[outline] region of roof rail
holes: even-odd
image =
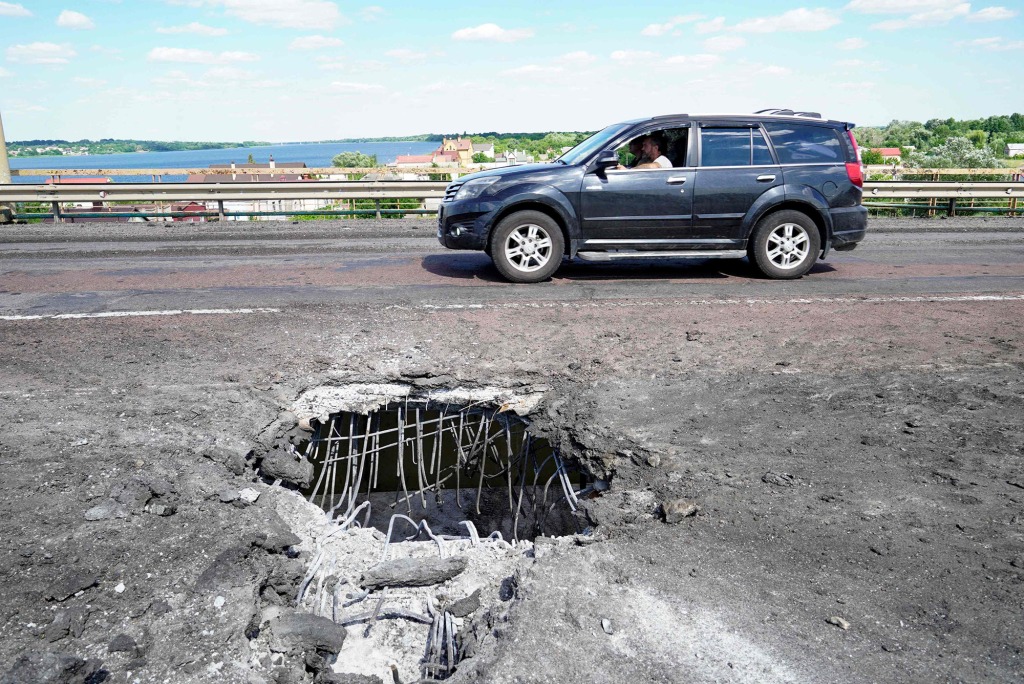
[[[822,118],[821,114],[817,112],[803,111],[794,111],[790,109],[776,108],[769,108],[753,112],[756,114],[760,114],[786,116],[793,116],[809,118]]]

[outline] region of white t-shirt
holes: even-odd
[[[652,162],[656,164],[663,168],[669,168],[674,167],[672,163],[665,155],[661,155]]]

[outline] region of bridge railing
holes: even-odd
[[[223,220],[230,218],[303,215],[320,216],[432,214],[444,195],[447,181],[398,181],[394,180],[324,181],[307,180],[287,182],[160,183],[132,183],[16,184],[0,185],[0,204],[22,205],[12,216],[17,219],[53,219],[58,222],[78,218],[216,218]],[[909,208],[956,213],[958,201],[962,211],[1016,214],[1024,210],[1017,202],[1024,194],[1024,181],[869,181],[864,184],[864,205],[874,209],[894,209]],[[963,207],[963,201],[985,200],[990,206]],[[25,204],[35,204],[34,210],[27,210]],[[937,200],[947,200],[943,208]],[[142,208],[129,203],[143,203]]]
[[[22,184],[0,185],[0,204],[30,203],[48,205],[51,211],[17,211],[14,219],[52,218],[56,221],[79,218],[221,218],[310,215],[317,216],[339,216],[369,214],[379,218],[391,214],[431,214],[437,210],[426,205],[431,200],[440,202],[448,183],[444,181],[392,181],[302,181],[280,182],[170,183],[87,183],[38,185]],[[142,203],[149,206],[129,207],[125,203]],[[360,200],[372,201],[371,205],[359,207]],[[203,205],[182,208],[189,203]],[[67,204],[79,205],[72,211]]]
[[[234,168],[218,166],[214,168],[205,167],[199,168],[91,168],[87,169],[61,168],[11,169],[12,178],[50,178],[58,182],[64,177],[78,177],[82,176],[107,178],[142,177],[149,176],[157,183],[169,176],[257,176],[271,178],[286,176],[345,179],[353,176],[357,178],[367,176],[378,177],[383,174],[391,177],[406,174],[434,176],[436,180],[451,180],[452,175],[456,177],[481,170],[480,168],[453,167],[379,167],[357,168],[323,167],[267,167],[255,168],[238,166]]]

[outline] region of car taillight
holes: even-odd
[[[846,168],[850,182],[859,187],[863,188],[863,175],[861,165],[855,161],[851,163],[846,163]]]
[[[856,161],[846,163],[846,167],[849,179],[854,185],[862,188],[864,182],[862,167],[860,161],[860,152],[852,130],[847,130],[850,140],[854,150],[854,156]]]

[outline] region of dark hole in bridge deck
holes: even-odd
[[[416,521],[425,520],[435,534],[468,535],[468,528],[460,522],[470,520],[482,537],[498,530],[505,539],[532,539],[540,535],[565,535],[581,531],[575,511],[576,493],[587,484],[583,472],[569,467],[547,441],[529,434],[527,422],[515,415],[477,407],[453,408],[404,401],[364,415],[343,411],[318,424],[305,452],[315,469],[313,485],[302,492],[314,503],[341,520],[349,516],[364,502],[370,501],[368,525],[386,532],[393,515],[404,514]],[[363,525],[366,509],[355,518]]]

